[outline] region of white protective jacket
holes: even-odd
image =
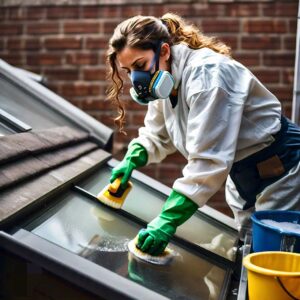
[[[217,192],[228,176],[226,198],[232,208],[241,209],[245,202],[236,191],[233,183],[228,175],[233,162],[240,160],[270,145],[274,139],[272,135],[280,130],[281,105],[277,98],[261,84],[259,80],[246,68],[241,64],[232,59],[206,48],[195,50],[190,49],[186,45],[180,44],[171,47],[172,60],[171,71],[175,81],[175,87],[178,91],[178,105],[173,109],[169,99],[162,99],[149,103],[148,109],[145,119],[145,126],[140,128],[138,137],[132,140],[130,144],[139,143],[145,147],[148,153],[148,164],[162,161],[167,155],[179,150],[187,160],[187,164],[183,170],[183,176],[175,181],[173,187],[176,191],[185,195],[200,206],[204,205],[211,196]],[[299,175],[293,179],[300,185]],[[283,194],[277,194],[278,200]]]

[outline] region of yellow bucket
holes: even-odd
[[[246,267],[248,276],[248,286],[249,300],[283,300],[300,299],[300,254],[287,252],[272,251],[270,252],[258,252],[247,255],[243,260],[243,265]]]

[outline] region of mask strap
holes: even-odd
[[[155,55],[156,65],[156,71],[160,70],[159,69],[159,59],[161,48],[161,46],[163,42],[161,41],[159,41],[158,44]]]
[[[152,69],[155,63],[155,73],[158,69],[159,71],[159,58],[162,42],[158,41],[160,42],[157,43],[158,45],[156,49],[155,54],[151,63],[150,67],[148,71],[151,72]]]

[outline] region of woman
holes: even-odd
[[[245,67],[230,57],[230,48],[213,38],[202,35],[196,27],[186,24],[184,20],[176,15],[168,13],[161,18],[139,16],[128,19],[117,26],[110,40],[107,59],[110,67],[109,76],[113,83],[109,91],[109,98],[117,105],[120,115],[116,119],[121,131],[125,116],[125,111],[119,95],[123,85],[123,81],[119,74],[119,68],[126,70],[133,86],[129,92],[135,102],[148,105],[144,128],[140,128],[138,137],[131,141],[124,159],[112,171],[111,181],[123,175],[122,183],[125,187],[134,169],[152,163],[160,162],[168,155],[178,150],[188,160],[183,170],[183,176],[174,182],[172,191],[165,204],[160,215],[139,232],[137,248],[154,255],[160,254],[165,248],[177,227],[187,220],[198,208],[206,203],[219,189],[226,179],[226,199],[234,214],[239,230],[248,225],[250,215],[254,210],[269,209],[300,209],[300,132],[298,127],[282,116],[280,103],[276,97],[262,85],[256,77]]]

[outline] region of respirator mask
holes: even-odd
[[[155,54],[150,67],[148,71],[131,71],[131,81],[133,86],[130,90],[130,94],[133,100],[140,104],[147,105],[151,101],[159,99],[165,99],[169,97],[172,91],[174,84],[174,79],[172,75],[167,71],[159,70],[159,59],[161,47],[161,42],[155,52]],[[155,72],[152,74],[150,73],[155,63]]]

